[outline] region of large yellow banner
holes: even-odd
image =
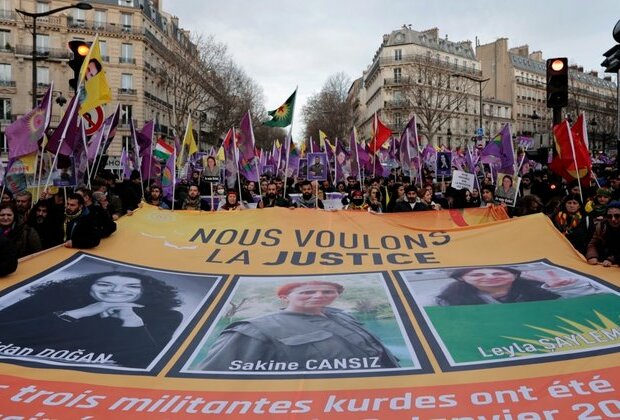
[[[58,248],[21,262],[17,273],[2,280],[0,295],[0,418],[43,419],[174,418],[178,417],[340,419],[551,419],[620,417],[620,302],[618,269],[589,266],[543,215],[508,220],[501,208],[385,215],[279,208],[233,212],[171,212],[147,206],[120,220],[117,233],[89,252]]]

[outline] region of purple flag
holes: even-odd
[[[509,124],[505,124],[501,131],[485,146],[481,153],[481,157],[484,158],[483,162],[494,163],[500,173],[514,174],[515,158]],[[488,159],[491,157],[496,159]]]
[[[120,110],[120,104],[119,104],[112,115],[106,119],[104,124],[108,127],[108,130],[106,142],[101,153],[107,153],[107,151],[116,134],[117,128],[119,122]]]
[[[336,140],[336,145],[335,166],[335,174],[334,178],[335,182],[344,181],[351,171],[350,157],[349,153],[345,150],[340,141]]]
[[[144,179],[151,179],[153,171],[154,160],[152,151],[154,130],[155,125],[153,120],[146,122],[141,131],[137,133],[138,142],[140,146],[141,162],[141,172]]]
[[[94,161],[100,149],[101,144],[106,132],[107,132],[107,127],[105,122],[96,133],[92,136],[90,141],[87,146],[87,158],[90,164]]]
[[[356,132],[354,127],[351,132],[349,145],[350,144],[351,168],[351,174],[356,177],[357,181],[361,181],[361,167],[359,155],[359,150],[356,137]]]
[[[238,159],[240,174],[250,181],[258,182],[259,178],[258,169],[258,158],[255,151],[255,143],[250,113],[248,110],[241,120],[237,137]]]
[[[54,154],[61,154],[67,156],[71,155],[77,144],[81,139],[81,133],[78,125],[77,98],[74,96],[70,101],[64,114],[62,119],[57,127],[49,138],[46,147],[46,149]]]
[[[228,131],[222,145],[224,152],[225,162],[224,164],[225,168],[225,172],[226,186],[229,188],[233,187],[234,184],[237,179],[237,174],[238,172],[236,155],[234,143],[234,131],[231,127]]]
[[[15,158],[36,152],[39,148],[38,142],[43,136],[49,124],[51,115],[51,97],[53,89],[53,82],[39,105],[6,127],[5,133],[9,150],[8,155],[9,159]]]

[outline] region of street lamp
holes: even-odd
[[[452,150],[452,145],[451,141],[452,133],[450,128],[447,129],[448,149]]]
[[[482,89],[482,83],[483,83],[490,80],[489,78],[483,79],[473,77],[465,74],[460,74],[456,73],[451,75],[454,77],[458,77],[467,79],[471,81],[477,82],[479,85],[479,127],[481,131],[482,129],[483,124],[482,121],[483,108]]]
[[[37,18],[48,16],[61,11],[74,8],[84,10],[89,10],[93,8],[92,4],[82,2],[71,5],[61,7],[38,13],[27,12],[16,8],[16,12],[24,16],[31,17],[32,19],[32,93],[32,106],[34,109],[37,105],[37,67],[36,63],[37,59],[36,41],[37,35]]]
[[[592,149],[596,150],[596,128],[598,124],[597,120],[596,122],[596,117],[593,117],[589,124],[593,129]]]

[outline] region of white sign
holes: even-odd
[[[114,170],[122,169],[121,168],[121,157],[119,156],[108,156],[107,165],[106,163],[105,169]]]
[[[454,170],[452,176],[451,186],[457,190],[466,189],[470,190],[470,191],[474,188],[475,178],[474,174],[472,174],[462,171],[458,170]]]

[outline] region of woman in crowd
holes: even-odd
[[[38,351],[48,348],[73,352],[80,350],[83,355],[90,353],[110,355],[102,363],[106,365],[137,368],[146,368],[169,342],[182,320],[182,314],[174,309],[181,305],[175,288],[146,274],[133,272],[110,271],[89,274],[79,277],[47,282],[28,290],[28,297],[0,311],[0,342],[9,341],[20,347],[29,347]]]
[[[2,203],[0,206],[0,235],[4,236],[9,239],[16,250],[18,258],[23,257],[38,252],[42,250],[42,246],[40,238],[35,229],[31,228],[27,223],[18,223],[16,216],[17,213],[15,207],[12,203]]]
[[[241,210],[245,209],[245,207],[239,198],[237,191],[233,190],[228,190],[226,195],[225,200],[218,210],[228,211]]]
[[[415,207],[414,205],[413,211],[441,210],[441,206],[437,204],[433,201],[433,196],[432,189],[425,188],[419,190],[418,195],[420,198],[420,200],[416,202]]]
[[[283,309],[277,312],[233,323],[224,329],[217,340],[210,349],[199,369],[206,371],[230,371],[233,361],[245,363],[270,362],[286,362],[288,367],[297,362],[297,370],[305,371],[309,359],[320,365],[322,360],[345,359],[372,359],[377,361],[375,368],[392,368],[399,367],[398,359],[382,344],[379,338],[369,331],[352,316],[339,309],[329,307],[344,292],[344,287],[337,283],[325,281],[305,281],[288,283],[278,288],[276,294],[283,304]]]
[[[389,201],[386,207],[386,212],[390,213],[395,212],[396,203],[403,200],[405,195],[405,186],[400,183],[394,183],[389,192]]]
[[[578,195],[570,195],[567,196],[563,199],[559,208],[551,218],[554,225],[570,242],[579,252],[585,255],[588,238],[588,230],[587,217],[583,209],[581,199]]]
[[[377,213],[382,213],[381,193],[378,187],[371,186],[368,190],[368,199],[369,211]]]

